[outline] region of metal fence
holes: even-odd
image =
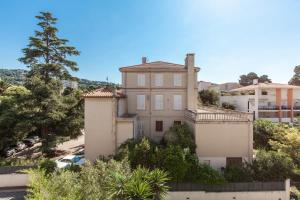
[[[170,191],[195,191],[216,192],[236,192],[257,191],[285,191],[285,182],[283,181],[281,182],[256,182],[236,183],[231,183],[219,185],[207,185],[191,183],[169,183],[168,186],[170,187]]]

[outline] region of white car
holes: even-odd
[[[83,165],[85,162],[85,158],[83,156],[75,155],[70,155],[66,156],[60,159],[56,160],[57,167],[61,169],[64,168],[68,167],[72,165]]]

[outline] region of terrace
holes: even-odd
[[[236,111],[223,109],[217,108],[205,107],[203,107],[196,110],[197,111],[187,110],[185,112],[185,117],[194,121],[195,122],[246,122],[253,121],[253,113],[242,112],[238,112]]]

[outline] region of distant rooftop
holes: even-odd
[[[87,93],[82,96],[85,98],[114,98],[112,97],[121,98],[125,98],[126,96],[127,95],[123,94],[121,90],[119,90],[112,88],[101,88],[96,90],[95,90]]]
[[[289,84],[272,83],[257,83],[259,84],[255,84],[239,88],[231,90],[231,92],[246,91],[258,89],[273,89],[277,88],[288,89],[300,89],[300,86],[288,85]]]

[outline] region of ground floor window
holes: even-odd
[[[226,164],[227,168],[229,166],[242,166],[242,158],[240,157],[227,157],[226,160]]]
[[[175,120],[174,123],[174,125],[181,125],[181,121],[177,120]]]
[[[156,131],[158,132],[162,132],[163,130],[163,121],[156,121]]]

